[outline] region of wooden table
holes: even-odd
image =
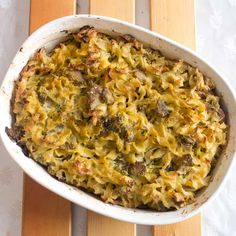
[[[22,236],[71,236],[71,203],[64,199],[45,189],[26,176],[24,176],[23,215],[22,213]],[[184,44],[190,48],[195,49],[194,0],[150,0],[150,16],[151,30],[156,31]],[[31,0],[30,13],[30,33],[43,24],[53,19],[67,15],[75,14],[76,10],[76,4],[75,0]],[[87,219],[87,236],[136,236],[136,225],[112,219],[89,211]],[[90,13],[93,14],[110,16],[135,23],[135,0],[90,0]],[[201,236],[201,217],[198,215],[188,220],[177,224],[161,226],[153,226],[153,236]]]

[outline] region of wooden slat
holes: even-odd
[[[136,234],[136,228],[134,224],[132,224],[113,219],[108,217],[103,216],[93,212],[89,211],[88,214],[88,236],[135,236]]]
[[[87,235],[90,236],[136,236],[136,225],[116,220],[88,211],[88,216]],[[135,23],[135,0],[90,0],[90,14],[110,16],[131,22]]]
[[[22,234],[24,236],[50,236],[54,235],[61,236],[71,236],[71,209],[70,202],[54,194],[35,182],[30,178],[24,174],[24,190],[23,211]]]
[[[151,20],[151,30],[158,32],[183,44],[195,50],[195,25],[194,4],[194,0],[150,0]],[[180,236],[201,236],[201,215],[199,214],[191,218],[180,223],[170,225],[156,226],[154,228],[154,236],[173,236],[171,235]]]
[[[71,15],[75,14],[76,10],[76,0],[31,0],[30,3],[30,33],[31,33],[42,25],[50,21],[64,16]]]
[[[156,31],[183,44],[195,50],[195,17],[194,4],[194,0],[150,0],[151,20],[151,30]]]
[[[90,0],[90,13],[96,15],[100,15],[113,17],[133,23],[135,22],[135,0]]]
[[[201,234],[201,216],[199,213],[198,215],[191,218],[182,222],[174,224],[159,226],[155,226],[154,229],[154,236],[200,236]]]
[[[50,236],[54,235],[59,236],[71,236],[71,206],[70,202],[49,191],[38,184],[26,175],[24,175],[23,209],[22,216],[22,236]],[[30,4],[30,34],[40,26],[52,20],[67,15],[75,14],[75,0],[31,0]]]

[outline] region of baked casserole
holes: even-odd
[[[227,129],[224,112],[219,103],[220,97],[216,95],[214,82],[195,68],[181,60],[171,60],[165,57],[157,50],[148,47],[129,35],[120,35],[115,37],[99,32],[91,26],[84,26],[76,33],[70,34],[68,40],[60,44],[50,52],[40,49],[27,63],[16,82],[12,102],[12,109],[14,120],[11,128],[6,128],[6,132],[20,146],[25,154],[44,166],[49,173],[58,179],[97,195],[105,202],[131,208],[147,208],[163,211],[178,209],[193,202],[198,191],[209,184],[211,172],[226,143]]]

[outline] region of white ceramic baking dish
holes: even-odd
[[[1,112],[0,119],[0,133],[4,144],[10,155],[27,174],[40,184],[63,197],[73,202],[86,208],[104,215],[126,221],[142,224],[152,225],[153,224],[168,224],[178,222],[190,217],[200,211],[200,209],[215,197],[226,178],[233,160],[233,156],[235,151],[236,127],[236,104],[235,96],[224,78],[212,67],[192,51],[169,39],[156,33],[150,31],[126,22],[106,17],[87,15],[78,15],[60,18],[43,26],[33,33],[25,42],[19,50],[11,64],[0,89],[0,108]],[[83,25],[91,25],[103,32],[110,34],[130,34],[151,47],[159,49],[166,57],[182,59],[192,65],[197,67],[206,75],[213,79],[216,84],[218,94],[222,95],[223,105],[227,115],[227,122],[229,125],[228,143],[226,148],[213,172],[212,180],[208,187],[200,192],[195,203],[176,211],[166,212],[162,213],[148,210],[131,209],[107,204],[91,195],[64,183],[58,181],[52,177],[39,165],[29,158],[25,156],[21,150],[5,133],[5,127],[10,127],[12,120],[10,110],[10,102],[14,85],[14,81],[18,79],[20,72],[29,59],[39,48],[44,47],[49,50],[53,48],[58,42],[63,41],[68,33],[77,31]]]

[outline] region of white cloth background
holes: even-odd
[[[220,70],[225,76],[236,92],[236,0],[196,0],[196,30],[197,52]],[[22,171],[11,159],[0,141],[0,236],[15,236],[20,235],[21,225],[22,180]],[[0,80],[1,82],[9,65],[17,49],[28,35],[29,0],[0,0]],[[236,162],[234,162],[234,166],[226,183],[218,197],[203,210],[203,236],[236,236]],[[78,223],[73,226],[73,235],[78,235],[79,230],[83,236],[85,231],[85,223],[84,219],[79,219],[78,210],[85,216],[86,211],[78,207],[74,207],[73,211],[74,221]],[[148,0],[138,0],[136,7],[144,6],[136,11],[140,16],[148,12]],[[150,228],[138,226],[139,235],[146,236],[150,235]],[[148,25],[147,17],[139,17],[136,23],[143,25],[147,27]],[[80,12],[86,12],[87,5],[85,0],[80,0],[80,3],[85,2],[80,7]]]
[[[196,3],[197,43],[197,52],[218,69],[219,69],[232,86],[235,92],[236,90],[236,0],[197,0]],[[236,161],[234,161],[234,165],[226,183],[221,192],[214,201],[209,204],[203,211],[203,236],[236,236]]]

